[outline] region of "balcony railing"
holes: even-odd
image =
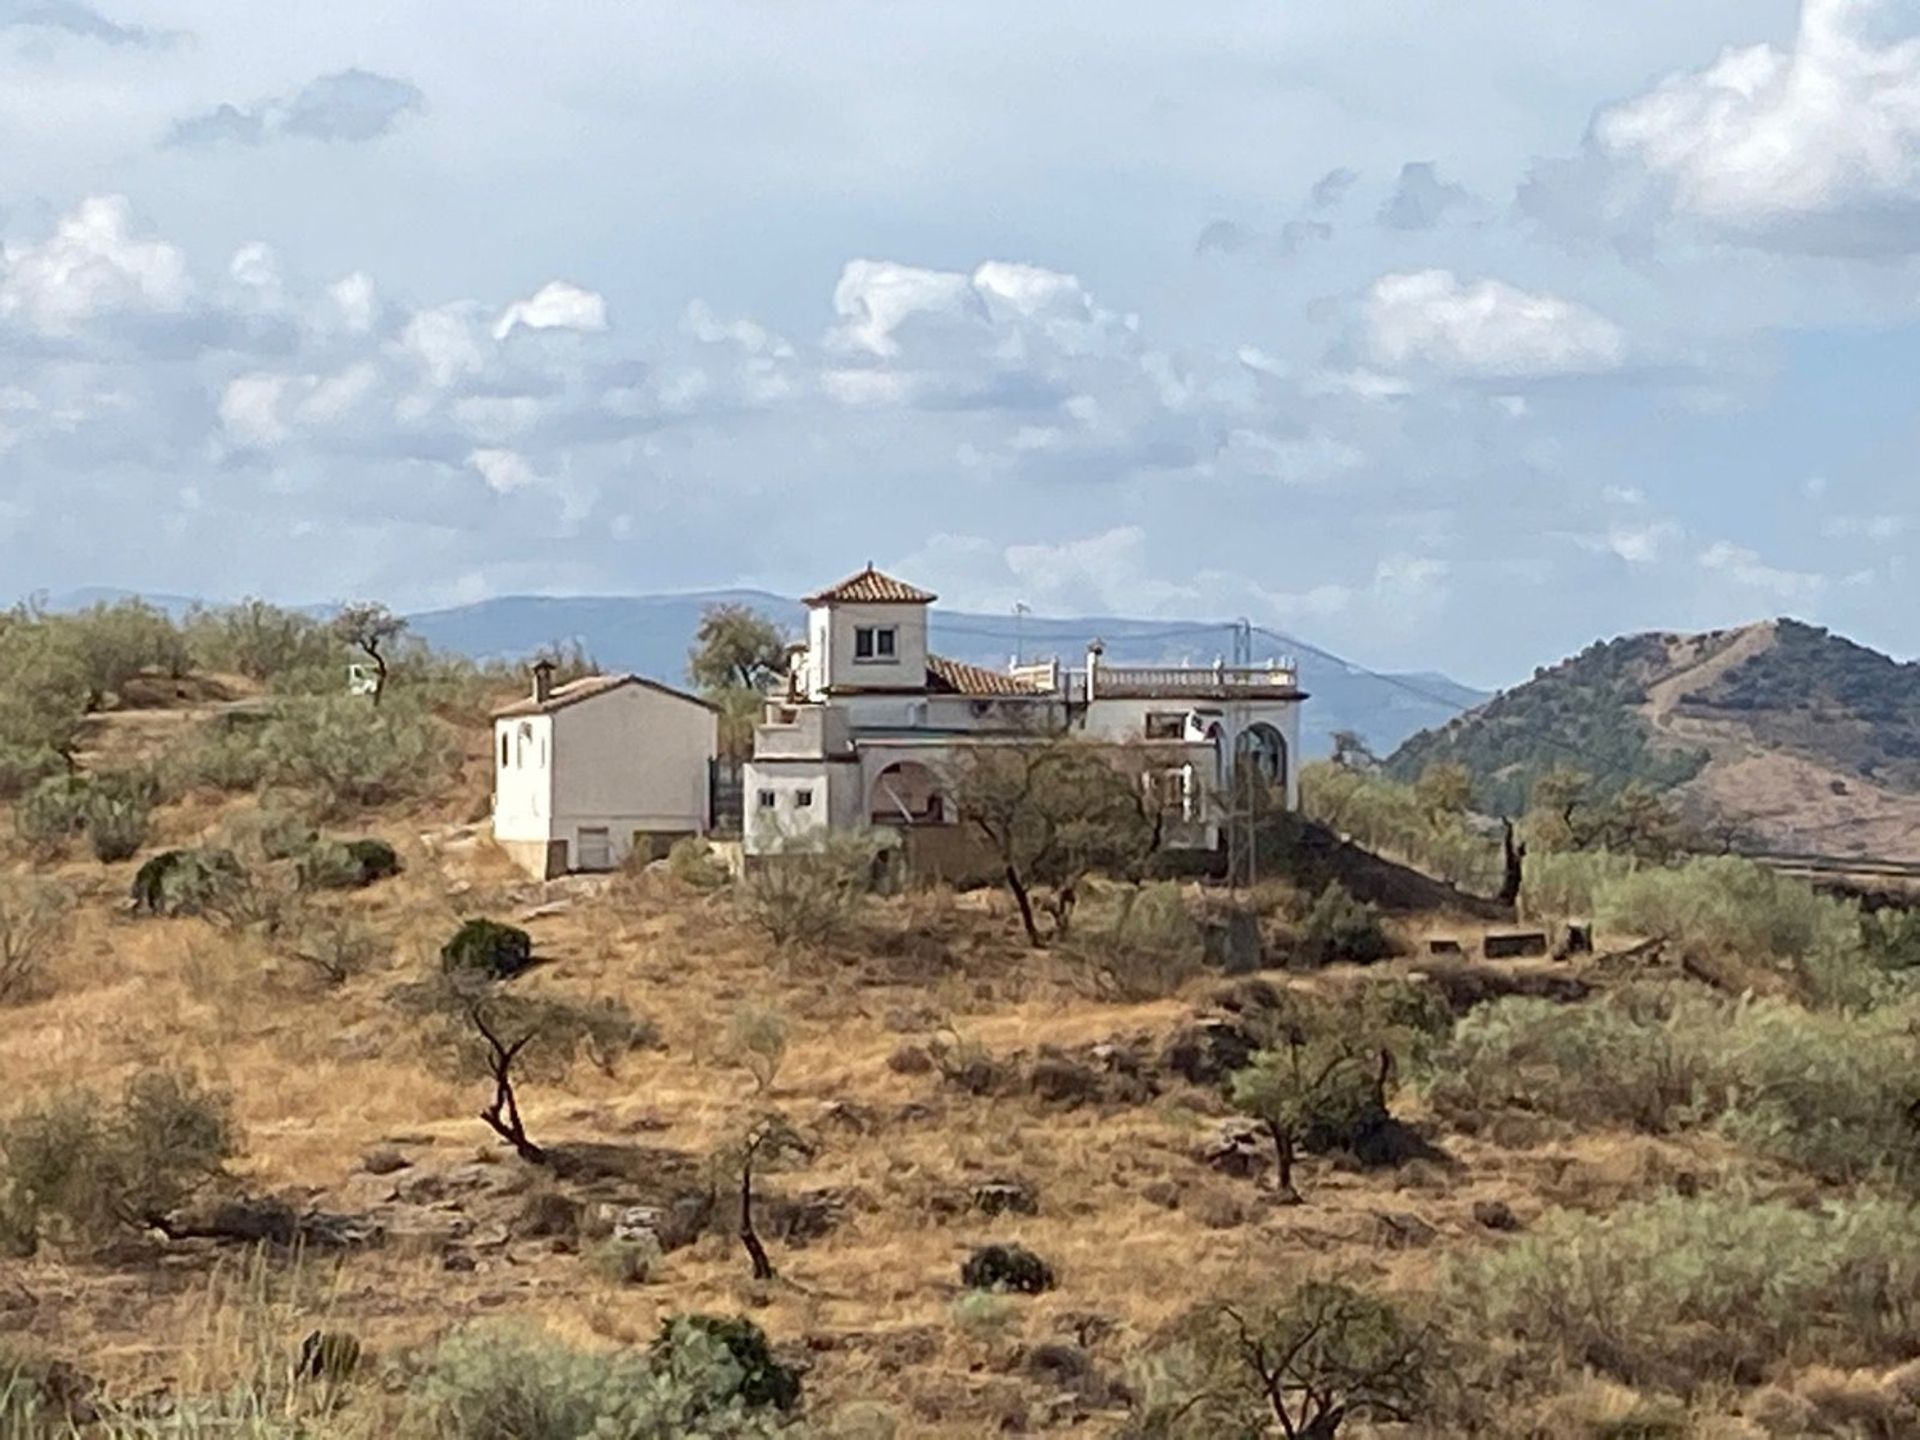
[[[1215,666],[1151,666],[1099,664],[1092,676],[1094,695],[1136,693],[1201,694],[1230,691],[1251,693],[1282,692],[1297,688],[1298,676],[1296,666],[1277,663],[1257,667]]]

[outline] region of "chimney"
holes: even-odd
[[[552,680],[555,668],[554,663],[544,658],[535,662],[531,668],[533,681],[532,698],[537,703],[544,703],[550,698],[552,691]]]
[[[1089,702],[1095,698],[1096,692],[1097,675],[1105,649],[1103,641],[1097,638],[1088,645],[1087,657],[1085,697]]]

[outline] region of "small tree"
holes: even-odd
[[[747,605],[728,603],[710,606],[704,611],[688,661],[689,680],[721,711],[721,751],[730,757],[740,758],[751,751],[753,729],[765,693],[787,672],[788,638],[778,625]]]
[[[753,1118],[735,1143],[715,1156],[716,1175],[728,1177],[737,1183],[739,1200],[739,1237],[749,1256],[754,1281],[773,1280],[776,1272],[755,1227],[753,1217],[753,1182],[756,1169],[770,1168],[788,1162],[810,1158],[814,1146],[782,1116],[771,1112]]]
[[[1432,824],[1438,824],[1448,818],[1466,814],[1471,807],[1473,798],[1472,775],[1465,765],[1455,760],[1432,763],[1424,769],[1414,785],[1415,799]]]
[[[610,1069],[621,1053],[656,1043],[656,1029],[608,999],[586,1005],[558,997],[509,993],[479,976],[453,973],[400,992],[403,1004],[427,1014],[432,1022],[427,1042],[457,1076],[481,1076],[493,1082],[493,1096],[478,1117],[529,1164],[547,1165],[548,1152],[529,1137],[519,1106],[517,1084],[529,1079],[559,1080],[584,1053]]]
[[[1050,887],[1052,936],[1066,934],[1082,878],[1097,870],[1134,882],[1145,878],[1163,840],[1164,812],[1151,787],[1150,762],[1142,752],[1125,747],[1103,747],[1061,736],[972,747],[952,766],[946,779],[961,821],[983,839],[995,855],[1031,946],[1043,949],[1049,941],[1036,916],[1036,889]]]
[[[747,1070],[754,1080],[757,1092],[763,1093],[770,1088],[787,1048],[789,1024],[785,1015],[775,1007],[749,1004],[736,1009],[729,1020],[724,1042],[724,1053],[729,1060]]]
[[[1341,729],[1333,732],[1331,738],[1332,748],[1331,761],[1337,767],[1353,771],[1370,771],[1378,767],[1378,759],[1360,732],[1349,729]]]
[[[347,604],[332,618],[330,629],[337,639],[367,656],[375,670],[374,704],[378,705],[383,698],[389,675],[389,650],[392,644],[407,628],[407,620],[395,615],[382,603],[364,601]]]
[[[1182,1382],[1145,1405],[1146,1433],[1192,1440],[1216,1436],[1276,1433],[1290,1440],[1335,1440],[1348,1420],[1409,1424],[1428,1398],[1434,1342],[1430,1332],[1409,1323],[1389,1301],[1343,1283],[1314,1280],[1278,1302],[1261,1304],[1223,1303],[1206,1306],[1185,1318],[1163,1355]]]
[[[1296,1021],[1288,1026],[1279,1043],[1256,1054],[1250,1064],[1232,1075],[1229,1088],[1233,1104],[1265,1127],[1275,1152],[1277,1188],[1283,1201],[1297,1204],[1301,1197],[1293,1181],[1299,1150],[1341,1144],[1357,1138],[1386,1118],[1385,1091],[1392,1067],[1391,1050],[1369,1048],[1331,1024]]]

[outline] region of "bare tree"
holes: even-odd
[[[341,641],[365,654],[373,665],[376,677],[372,700],[377,705],[381,702],[389,677],[388,647],[408,628],[406,618],[394,615],[382,602],[362,601],[344,605],[331,621],[331,630]]]
[[[751,1121],[736,1144],[717,1156],[719,1168],[730,1173],[737,1182],[739,1201],[738,1235],[749,1256],[754,1281],[773,1280],[776,1271],[755,1226],[753,1216],[755,1170],[810,1157],[814,1150],[813,1145],[780,1114],[768,1111]]]

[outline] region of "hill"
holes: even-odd
[[[603,666],[679,681],[702,610],[714,603],[746,603],[798,633],[805,614],[799,601],[751,589],[625,597],[503,597],[409,617],[413,630],[436,647],[482,660],[523,656],[552,641],[576,641]],[[1018,628],[1011,617],[935,608],[931,620],[931,642],[941,655],[998,668],[1020,647],[1027,655],[1075,656],[1094,638],[1102,639],[1115,662],[1145,663],[1208,659],[1231,651],[1233,626],[1223,623],[1145,620],[1112,616],[1027,618]],[[1355,730],[1383,752],[1424,727],[1434,725],[1486,695],[1438,674],[1377,676],[1322,657],[1303,645],[1295,654],[1310,701],[1303,711],[1303,744],[1309,757],[1328,754],[1332,733]]]
[[[1502,813],[1518,813],[1534,778],[1555,765],[1581,769],[1605,792],[1636,781],[1670,794],[1695,821],[1768,848],[1810,853],[1920,858],[1920,663],[1903,663],[1815,626],[1784,619],[1694,635],[1648,633],[1596,644],[1439,728],[1411,737],[1386,763],[1395,778],[1412,779],[1435,761],[1459,761],[1475,775],[1479,804]]]

